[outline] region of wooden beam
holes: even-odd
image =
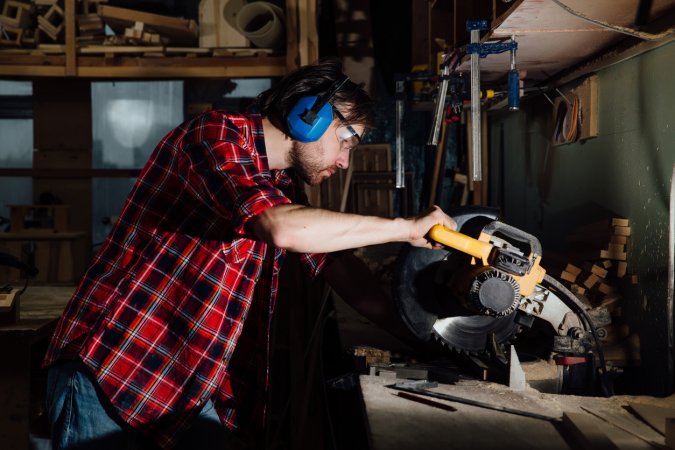
[[[77,72],[76,38],[75,37],[76,32],[75,11],[76,7],[75,0],[66,0],[65,5],[65,33],[66,57],[65,72],[66,76],[75,76]]]

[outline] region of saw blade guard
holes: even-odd
[[[448,281],[459,268],[467,265],[469,256],[456,250],[432,250],[405,245],[398,257],[393,275],[392,295],[401,318],[416,338],[423,342],[429,342],[435,334],[434,325],[439,318],[473,315],[451,294]],[[459,232],[477,238],[485,226],[498,218],[498,209],[472,206],[448,212],[457,223]],[[509,330],[505,334],[512,334],[515,330]],[[485,319],[480,319],[481,325],[484,325]]]

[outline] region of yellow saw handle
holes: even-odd
[[[479,240],[453,230],[441,225],[437,225],[432,227],[428,234],[433,240],[452,248],[477,258],[481,259],[484,265],[488,265],[489,257],[493,249],[493,245]]]

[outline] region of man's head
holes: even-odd
[[[287,123],[288,116],[299,101],[305,97],[314,96],[321,97],[337,85],[340,86],[330,100],[330,104],[341,112],[348,123],[372,127],[374,122],[374,116],[372,108],[372,101],[362,88],[348,79],[343,83],[340,83],[347,78],[342,71],[342,66],[338,59],[326,59],[313,64],[304,66],[294,71],[279,81],[271,88],[260,94],[256,101],[261,113],[265,117],[276,127],[290,137],[292,136]],[[333,120],[340,120],[337,116]]]
[[[335,60],[325,60],[318,63],[302,67],[281,80],[272,88],[260,94],[257,100],[261,113],[277,128],[293,140],[289,160],[290,164],[307,183],[316,184],[331,175],[339,168],[346,168],[349,163],[349,151],[359,143],[365,129],[373,125],[374,118],[371,99],[360,87],[348,79],[342,72],[341,64]],[[319,106],[308,115],[315,113],[323,106],[317,128],[312,126],[312,121],[299,122],[298,126],[293,125],[292,120],[299,121],[300,113],[311,110],[314,104]],[[293,126],[289,128],[289,121]]]

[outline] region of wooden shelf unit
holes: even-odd
[[[262,49],[257,55],[205,56],[198,53],[205,49],[194,48],[195,55],[190,55],[190,49],[184,49],[189,56],[158,56],[154,54],[103,54],[99,56],[81,54],[76,45],[75,0],[65,0],[65,43],[62,54],[39,54],[40,49],[10,49],[0,50],[0,77],[59,77],[157,79],[214,78],[279,77],[318,58],[318,39],[314,16],[309,18],[310,12],[316,11],[315,0],[286,0],[285,4],[287,39],[286,54],[268,54]]]

